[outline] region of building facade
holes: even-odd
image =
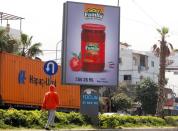
[[[154,55],[151,51],[138,51],[130,49],[129,50],[129,45],[125,43],[122,43],[120,47],[120,54],[119,73],[119,83],[125,83],[130,85],[134,85],[138,84],[141,80],[145,78],[149,78],[156,82],[158,82],[159,66],[159,58]]]

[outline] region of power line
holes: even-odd
[[[132,21],[136,23],[141,24],[155,28],[156,27],[152,25],[139,20],[133,19],[134,18],[122,17],[125,19],[129,21]]]
[[[137,0],[132,0],[132,1],[135,5],[136,6],[140,9],[138,10],[140,10],[150,19],[158,26],[161,27],[161,25],[148,13],[138,4],[139,3],[135,1]],[[145,25],[155,27],[153,28],[158,28],[152,25],[139,20],[134,19],[130,18],[124,18],[126,19],[130,21],[131,21]],[[176,31],[170,31],[169,33],[172,35],[176,36],[177,38],[178,36],[178,32]]]
[[[132,0],[132,1],[144,14],[150,19],[158,26],[161,27],[159,23],[150,15],[138,4],[135,0]]]

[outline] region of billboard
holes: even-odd
[[[93,85],[98,86],[116,86],[118,82],[118,71],[119,65],[118,61],[119,57],[119,53],[120,19],[120,8],[116,6],[110,6],[91,4],[85,3],[69,2],[64,3],[63,27],[63,31],[62,64],[62,83],[65,84]]]

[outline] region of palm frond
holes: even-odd
[[[27,53],[28,57],[34,57],[40,54],[43,54],[42,50],[40,50],[41,43],[36,43],[29,48]]]
[[[154,44],[153,47],[153,51],[155,51],[157,47],[157,44]]]
[[[6,31],[4,29],[0,29],[0,37],[3,37]]]
[[[166,55],[166,57],[170,56],[171,52],[168,46],[165,46],[165,52],[164,52]]]
[[[169,31],[169,29],[168,28],[164,26],[163,28],[162,26],[162,32],[165,36]]]
[[[162,34],[161,30],[159,29],[155,29],[161,34]]]
[[[171,50],[174,50],[173,45],[170,43],[168,43],[171,48]]]
[[[28,47],[31,46],[33,36],[31,36],[31,37],[27,39],[27,45]]]
[[[22,33],[21,36],[21,41],[23,45],[26,45],[28,37],[26,34]]]
[[[155,51],[155,55],[159,57],[160,55],[160,48],[157,48]]]

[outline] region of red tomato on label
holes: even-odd
[[[80,59],[76,57],[72,57],[72,59],[70,61],[70,67],[72,70],[73,71],[80,71],[81,69],[81,63]]]

